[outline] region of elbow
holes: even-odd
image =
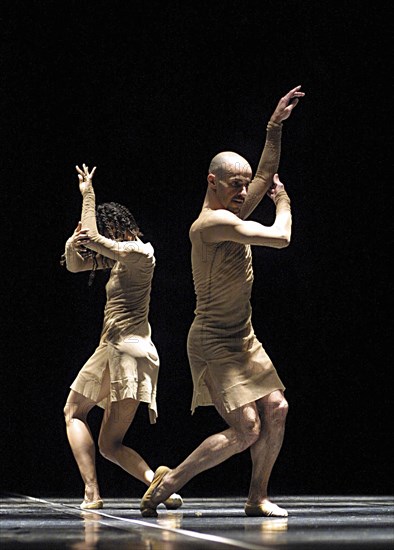
[[[291,237],[292,236],[283,234],[276,240],[276,245],[275,247],[279,249],[287,248],[290,244],[291,240]]]
[[[283,249],[288,247],[290,243],[290,241],[288,240],[278,240],[275,247],[278,249]]]
[[[80,267],[77,262],[76,262],[71,259],[68,260],[66,259],[64,266],[66,269],[68,271],[72,273],[77,273],[81,270]]]
[[[276,238],[277,248],[286,248],[290,245],[292,232],[291,223],[289,224],[283,224],[277,225]]]

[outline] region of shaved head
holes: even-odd
[[[247,160],[238,154],[234,152],[230,151],[225,151],[219,153],[213,157],[209,166],[209,172],[220,177],[224,177],[229,174],[234,174],[236,173],[250,176],[252,171],[250,165]]]

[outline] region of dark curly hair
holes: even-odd
[[[114,240],[119,241],[125,240],[127,231],[131,233],[135,238],[143,235],[138,226],[134,217],[126,207],[116,202],[108,202],[97,205],[96,209],[96,220],[98,231],[101,235]],[[85,258],[92,258],[93,266],[89,276],[88,285],[92,285],[98,265],[96,252],[87,248],[82,249],[78,252]],[[109,269],[112,267],[107,258],[103,257],[102,261],[104,268]],[[65,254],[63,254],[60,261],[61,265],[65,265]]]
[[[114,240],[124,240],[125,234],[127,230],[135,236],[143,236],[131,212],[124,206],[115,202],[108,202],[97,205],[96,212],[96,218],[98,230],[101,235],[106,236]]]

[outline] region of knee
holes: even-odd
[[[287,400],[286,400],[283,395],[268,403],[264,410],[264,421],[266,426],[274,429],[277,428],[282,428],[285,424],[289,408]]]
[[[238,435],[238,443],[239,453],[245,450],[251,446],[259,439],[261,428],[260,420],[258,416],[254,418],[249,420],[242,424],[240,428],[237,433]]]
[[[104,437],[99,437],[98,444],[99,451],[102,456],[108,460],[114,461],[121,446],[121,442],[110,440]]]
[[[64,418],[66,425],[67,425],[71,424],[74,419],[75,417],[76,419],[76,408],[72,403],[66,402],[66,403],[63,410]]]
[[[85,423],[90,407],[86,405],[86,406],[80,403],[79,404],[67,401],[64,407],[63,412],[66,425],[70,425],[74,420],[79,420]]]

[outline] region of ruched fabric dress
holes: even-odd
[[[251,320],[252,310],[250,300],[253,281],[252,252],[250,246],[229,241],[216,243],[204,242],[203,235],[204,226],[210,225],[210,218],[214,215],[214,211],[204,207],[198,218],[190,228],[190,237],[192,248],[192,268],[196,300],[195,317],[188,335],[187,348],[193,383],[192,414],[197,406],[213,404],[205,379],[207,371],[225,410],[229,412],[249,403],[257,400],[277,389],[284,390],[285,388],[270,358],[255,335]],[[253,190],[257,180],[277,171],[280,149],[281,128],[269,122],[267,129],[267,140],[255,176],[250,185],[248,195],[253,201]]]
[[[150,243],[145,243],[140,240],[118,242],[104,237],[97,232],[95,212],[95,193],[90,187],[83,195],[82,227],[88,227],[92,240],[87,246],[98,253],[99,268],[104,268],[103,257],[107,258],[112,266],[109,279],[106,285],[106,301],[102,331],[98,347],[84,365],[71,385],[73,390],[96,402],[99,394],[105,369],[108,365],[110,377],[110,393],[108,397],[97,404],[105,409],[111,402],[131,398],[148,404],[150,422],[155,424],[157,416],[157,384],[159,368],[159,358],[158,353],[151,339],[151,328],[148,320],[151,286],[155,265],[154,249]],[[72,247],[71,238],[67,241],[65,251],[67,268],[73,272],[91,270],[92,260],[86,260]]]

